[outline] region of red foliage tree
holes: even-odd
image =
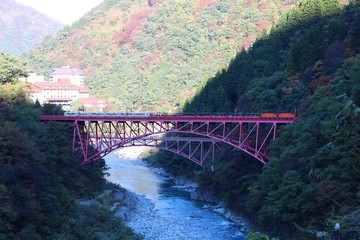
[[[140,26],[146,21],[147,17],[150,13],[154,12],[154,9],[146,9],[135,14],[125,27],[119,31],[116,31],[114,34],[115,41],[116,41],[121,45],[126,44],[124,43],[130,42],[135,35],[134,33],[136,29]]]

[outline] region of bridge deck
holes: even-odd
[[[77,147],[74,145],[79,145],[84,157],[83,165],[95,161],[101,158],[117,148],[124,147],[130,144],[142,143],[148,145],[156,141],[151,135],[156,135],[169,132],[178,133],[182,133],[199,136],[188,140],[188,136],[171,144],[170,139],[164,140],[170,147],[165,148],[188,158],[201,166],[208,154],[205,144],[212,143],[210,150],[215,151],[215,144],[219,141],[228,144],[245,152],[252,156],[264,164],[269,160],[267,149],[271,141],[277,137],[279,125],[290,124],[296,121],[296,117],[240,116],[225,116],[213,115],[209,116],[169,115],[139,116],[75,116],[53,115],[43,115],[39,120],[46,121],[56,121],[72,123],[74,128],[73,133],[73,152]],[[164,146],[157,143],[153,145],[160,148]],[[184,146],[179,146],[180,142],[184,142]],[[186,154],[182,151],[188,149]],[[200,150],[200,155],[195,151]],[[201,158],[196,158],[196,153]],[[178,148],[170,148],[174,146]]]
[[[173,122],[171,121],[196,122],[254,122],[269,123],[273,122],[282,123],[292,123],[298,119],[296,117],[292,118],[288,118],[274,117],[268,118],[257,116],[180,116],[174,115],[160,116],[138,117],[133,117],[129,116],[125,117],[115,117],[93,116],[74,116],[52,115],[42,115],[40,120],[45,121],[63,121],[67,122],[82,121],[116,121],[120,122],[124,121],[134,122],[145,121],[149,122],[150,121]]]

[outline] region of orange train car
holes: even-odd
[[[292,113],[264,113],[260,114],[260,117],[265,118],[292,118],[296,117],[296,115]]]
[[[292,113],[279,113],[278,116],[280,118],[292,118],[296,117],[296,115]]]
[[[260,117],[265,118],[276,118],[277,116],[277,114],[275,113],[262,113],[260,116]]]

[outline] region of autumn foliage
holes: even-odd
[[[122,45],[126,43],[131,41],[135,36],[136,38],[136,30],[147,20],[147,16],[156,10],[151,8],[139,12],[135,14],[132,18],[123,28],[118,31],[114,31],[114,37],[115,41]]]

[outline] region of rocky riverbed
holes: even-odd
[[[146,239],[150,240],[161,239],[169,239],[173,240],[188,239],[192,240],[199,239],[245,239],[245,236],[248,231],[248,226],[245,220],[235,216],[228,211],[220,204],[213,205],[191,200],[190,195],[195,193],[197,184],[183,179],[178,179],[174,183],[168,180],[168,176],[162,177],[161,170],[157,169],[157,173],[153,173],[154,169],[150,170],[144,163],[137,161],[124,161],[124,155],[114,154],[106,159],[107,165],[111,168],[109,172],[111,176],[108,180],[112,182],[117,183],[124,187],[122,183],[123,181],[127,191],[118,191],[113,193],[114,203],[110,210],[118,217],[123,219],[124,223]],[[147,171],[155,175],[150,177]],[[225,216],[233,221],[228,220],[221,215]]]
[[[116,216],[122,219],[125,224],[138,234],[144,237],[145,240],[178,240],[185,239],[189,240],[212,239],[245,239],[244,234],[239,230],[235,230],[235,227],[230,223],[214,216],[211,211],[194,208],[192,211],[185,213],[180,219],[179,216],[174,217],[169,214],[157,210],[155,204],[149,199],[143,196],[127,191],[125,193],[121,192],[114,192],[114,204],[111,210]],[[125,203],[127,205],[122,205],[121,203]]]
[[[127,206],[124,206],[117,208],[115,203],[113,210],[115,216],[120,217],[129,228],[133,229],[133,231],[142,236],[146,239],[151,240],[160,239],[164,240],[183,239],[200,239],[198,238],[189,238],[186,236],[186,232],[184,232],[178,227],[170,221],[159,214],[154,208],[154,203],[149,199],[131,192],[127,192],[125,199]]]

